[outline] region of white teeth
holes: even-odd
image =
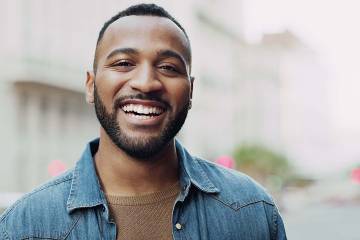
[[[122,106],[122,110],[126,112],[134,112],[140,114],[160,114],[164,111],[161,108],[157,107],[151,107],[143,105],[137,104],[130,104]],[[146,115],[145,117],[147,117]]]
[[[133,109],[134,112],[140,113],[140,106],[139,105],[135,105]],[[131,109],[130,110],[131,112]]]
[[[138,119],[143,120],[149,119],[155,117],[153,116],[142,115],[130,114],[131,116]]]

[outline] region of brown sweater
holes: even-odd
[[[109,205],[111,216],[114,220],[117,226],[117,240],[133,240],[152,239],[167,240],[172,239],[172,212],[173,206],[180,189],[179,183],[178,183],[163,191],[152,193],[147,195],[133,196],[128,197],[112,195],[106,195]]]

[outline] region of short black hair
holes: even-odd
[[[119,19],[123,17],[135,15],[136,16],[152,16],[163,17],[167,18],[177,25],[181,30],[184,34],[188,42],[189,54],[189,64],[191,64],[191,52],[190,41],[188,36],[185,30],[178,21],[163,8],[155,4],[146,4],[142,3],[144,4],[139,4],[131,6],[124,10],[118,13],[105,22],[99,33],[96,45],[95,54],[93,64],[93,68],[94,74],[96,74],[97,66],[97,52],[99,44],[101,41],[107,28],[114,22]]]

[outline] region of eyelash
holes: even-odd
[[[114,62],[112,65],[112,66],[117,67],[129,68],[134,66],[137,65],[128,60],[119,60],[121,61]],[[180,72],[177,67],[167,64],[162,64],[164,65],[160,65],[158,68],[164,71],[166,71],[174,73],[180,73]]]
[[[125,67],[129,67],[134,66],[134,64],[127,60],[122,60],[117,62],[116,62],[112,65],[116,66]]]
[[[168,71],[170,71],[178,73],[179,72],[177,68],[173,66],[169,65],[162,65],[158,68]]]

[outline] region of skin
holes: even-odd
[[[87,102],[94,103],[94,83],[96,86],[97,92],[108,112],[112,112],[115,100],[124,96],[139,94],[155,94],[169,106],[158,120],[151,122],[137,121],[128,117],[121,109],[117,115],[117,121],[124,132],[132,138],[147,141],[157,137],[168,122],[176,116],[192,96],[193,80],[190,76],[189,50],[187,41],[185,36],[179,28],[167,18],[148,16],[130,16],[121,18],[110,25],[99,45],[97,55],[98,66],[96,72],[87,72],[86,88]],[[178,162],[174,138],[164,145],[160,152],[145,159],[136,159],[115,145],[101,126],[99,148],[95,156],[95,164],[102,186],[107,194],[129,196],[140,195],[158,191],[167,187],[178,181]]]

